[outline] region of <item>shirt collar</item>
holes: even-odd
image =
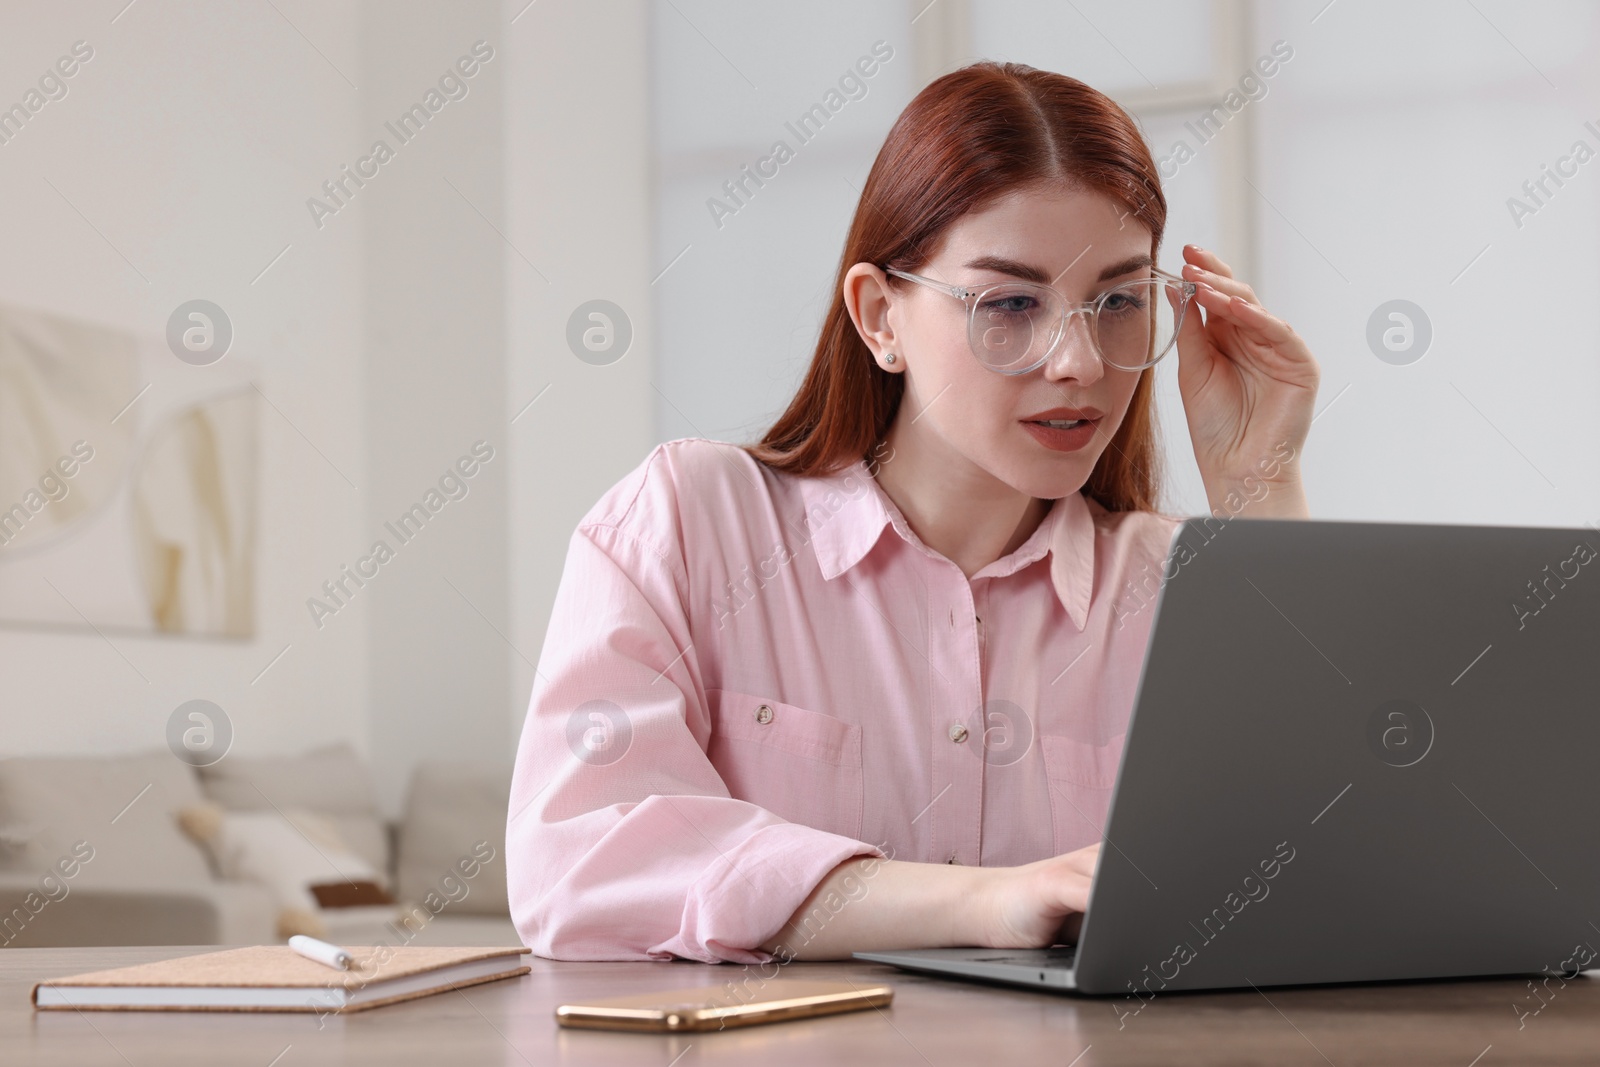
[[[876,544],[886,527],[892,527],[905,542],[932,558],[944,559],[917,538],[902,514],[869,471],[864,458],[828,476],[800,478],[800,493],[805,509],[803,521],[824,579],[831,580],[855,566]],[[1079,491],[1057,500],[1033,534],[1016,550],[984,567],[973,577],[998,577],[1009,575],[1051,553],[1050,574],[1056,594],[1079,632],[1085,628],[1092,594],[1096,529],[1090,502]]]

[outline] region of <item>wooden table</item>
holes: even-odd
[[[897,991],[892,1008],[721,1032],[678,1036],[561,1030],[552,1019],[555,1005],[570,1000],[720,983],[739,976],[741,968],[683,963],[562,963],[529,957],[534,971],[524,977],[326,1020],[320,1030],[314,1015],[225,1013],[35,1012],[28,990],[39,979],[210,950],[162,947],[0,950],[0,1064],[127,1067],[177,1065],[291,1067],[314,1064],[540,1065],[559,1063],[688,1067],[703,1063],[756,1065],[858,1063],[1011,1065],[1202,1064],[1413,1065],[1591,1064],[1600,1062],[1600,983],[1585,975],[1548,994],[1539,1014],[1517,1017],[1534,1004],[1525,980],[1501,979],[1159,996],[1120,1023],[1112,1002],[926,978],[867,963],[789,964],[785,976],[891,983]]]

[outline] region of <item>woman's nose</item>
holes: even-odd
[[[1046,379],[1053,380],[1071,378],[1084,383],[1091,383],[1100,379],[1104,373],[1104,366],[1091,335],[1091,327],[1087,311],[1074,311],[1068,315],[1061,337],[1055,349],[1046,360],[1045,369]]]

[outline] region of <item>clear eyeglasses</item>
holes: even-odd
[[[1151,277],[1117,285],[1088,302],[1072,303],[1051,286],[1022,281],[1009,281],[980,288],[957,286],[884,266],[888,274],[937,289],[968,303],[968,341],[975,356],[988,368],[1009,375],[1025,374],[1041,366],[1060,348],[1073,317],[1084,313],[1092,345],[1106,366],[1133,372],[1153,366],[1172,348],[1197,284],[1155,267]]]

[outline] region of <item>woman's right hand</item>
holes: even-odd
[[[985,869],[985,873],[991,876],[981,900],[983,946],[996,948],[1040,948],[1066,941],[1074,941],[1086,907],[1092,879],[1101,846],[1097,843],[1075,851],[1020,866]]]

